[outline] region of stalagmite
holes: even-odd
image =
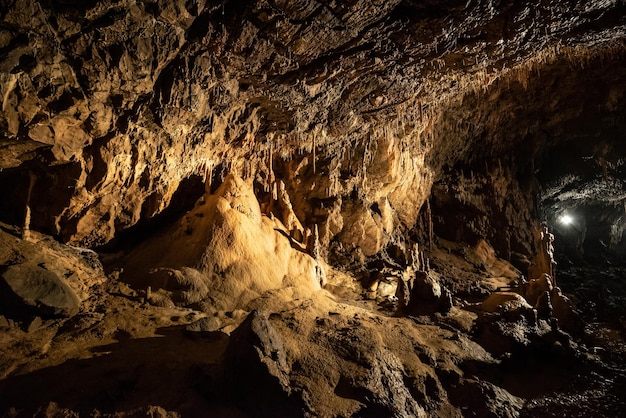
[[[382,1],[73,1],[0,0],[0,394],[0,416],[257,416],[261,417],[406,416],[415,417],[624,416],[622,355],[625,293],[618,283],[625,270],[626,152],[620,133],[625,132],[626,50],[622,1],[455,2],[398,0]],[[550,230],[540,231],[534,243],[532,225],[545,218]],[[560,290],[555,281],[555,258],[558,262]]]
[[[432,251],[433,249],[433,240],[434,234],[432,218],[432,213],[430,204],[430,200],[426,200],[426,215],[428,228],[429,250]]]
[[[27,192],[26,199],[24,218],[24,222],[22,230],[22,239],[27,241],[31,239],[30,229],[31,215],[31,202],[32,192],[36,182],[37,178],[35,172],[29,169],[29,184]]]

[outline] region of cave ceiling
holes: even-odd
[[[622,0],[219,0],[0,0],[0,394],[0,409],[8,416],[301,416],[499,416],[625,416],[626,297],[626,2]]]
[[[107,1],[2,1],[0,84],[4,103],[0,114],[2,183],[8,197],[0,208],[10,222],[21,210],[30,181],[29,171],[34,173],[32,226],[67,241],[90,246],[106,244],[120,232],[165,210],[189,177],[219,181],[229,171],[251,179],[266,191],[279,176],[293,195],[300,195],[293,207],[305,223],[324,223],[329,213],[316,214],[315,202],[344,200],[357,189],[365,205],[389,201],[399,225],[412,226],[434,183],[455,170],[476,170],[502,163],[516,173],[545,173],[546,183],[562,182],[572,172],[550,172],[558,153],[576,143],[583,147],[577,158],[605,159],[622,173],[625,80],[624,47],[626,5],[620,1],[342,1]],[[341,227],[330,225],[325,234],[334,237]]]

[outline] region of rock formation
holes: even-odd
[[[624,412],[625,354],[626,148],[621,138],[626,128],[626,9],[622,1],[574,0],[511,2],[464,1],[172,0],[0,0],[0,354],[1,416],[134,416],[141,413],[157,416],[542,416],[558,411],[571,416],[621,416]],[[583,395],[590,408],[567,401]],[[574,376],[572,370],[593,371],[588,378]],[[68,374],[74,382],[56,383]]]

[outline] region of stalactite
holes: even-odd
[[[432,214],[431,210],[430,199],[427,199],[426,201],[427,209],[426,207],[427,212],[426,213],[428,225],[429,249],[431,252],[433,249],[433,231]]]
[[[275,178],[273,168],[273,136],[269,138],[268,159],[268,163],[267,161],[269,173],[268,174],[268,180],[269,184],[273,184],[275,182]]]
[[[316,134],[317,133],[313,132],[312,137],[312,154],[313,172],[315,175],[316,171]]]
[[[210,193],[211,191],[212,180],[213,164],[211,161],[210,163],[206,164],[205,162],[205,167],[203,179],[205,184],[205,189],[206,193]]]

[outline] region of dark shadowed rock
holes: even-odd
[[[71,316],[77,313],[83,300],[88,298],[91,287],[105,280],[103,269],[95,253],[89,250],[60,244],[50,237],[30,231],[33,240],[25,240],[18,238],[12,233],[0,229],[0,311],[9,317],[60,316]]]
[[[19,304],[33,308],[45,315],[55,315],[72,316],[78,312],[80,301],[77,296],[64,279],[53,272],[48,270],[44,266],[31,263],[25,263],[8,267],[1,276],[6,292],[3,292],[2,298],[9,303]],[[11,303],[6,300],[11,299]]]
[[[213,332],[218,330],[221,326],[221,322],[218,318],[214,317],[204,317],[192,323],[191,323],[185,327],[186,331],[195,333],[198,332]]]
[[[448,289],[440,284],[438,276],[433,272],[428,272],[417,271],[414,280],[409,282],[410,294],[410,299],[406,308],[407,314],[416,315],[432,314],[436,312],[443,313],[449,312],[452,306],[452,295]]]
[[[12,324],[11,323],[5,316],[1,315],[0,316],[0,329],[7,329],[11,328]]]
[[[224,382],[227,386],[228,395],[234,398],[242,409],[258,417],[271,417],[284,416],[294,417],[303,416],[303,407],[291,391],[289,379],[290,369],[286,359],[282,338],[274,329],[265,315],[258,311],[252,311],[240,326],[231,335],[224,364]]]
[[[463,405],[469,416],[492,418],[517,418],[523,405],[523,400],[510,394],[509,392],[488,382],[469,379],[464,379],[458,384],[449,386],[448,392],[451,402],[455,404]]]

